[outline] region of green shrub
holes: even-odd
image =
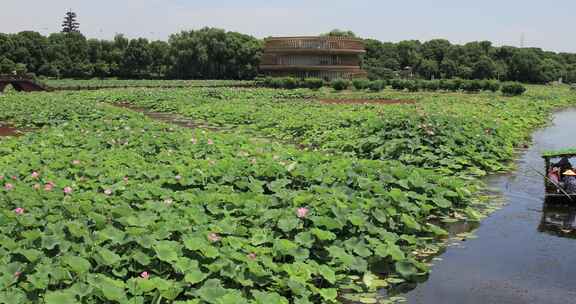
[[[461,79],[455,79],[451,81],[453,81],[453,85],[451,91],[455,92],[460,90],[464,90],[464,83],[465,81]]]
[[[342,79],[336,79],[331,82],[331,84],[332,88],[337,91],[340,91],[348,89],[350,85],[350,83],[348,80]]]
[[[279,89],[283,88],[283,79],[279,78],[270,78],[268,86],[271,88],[274,88]]]
[[[423,90],[424,89],[428,91],[436,91],[440,89],[440,81],[436,80],[432,80],[430,81],[426,81],[423,86]]]
[[[488,80],[490,81],[485,81],[487,82],[487,86],[485,90],[491,91],[492,92],[496,92],[499,90],[500,90],[501,85],[499,81],[493,80]]]
[[[381,80],[376,80],[369,83],[369,87],[370,91],[377,92],[382,91],[385,85],[385,82]]]
[[[262,87],[272,87],[273,82],[273,78],[269,76],[267,77],[260,77],[255,80],[257,86]]]
[[[502,86],[501,90],[504,96],[518,96],[523,94],[526,90],[526,89],[521,83],[515,82],[511,82],[513,83],[507,83]]]
[[[282,88],[287,89],[295,89],[299,87],[300,86],[300,82],[298,79],[291,77],[284,77],[286,78],[282,78]]]
[[[307,88],[316,90],[321,88],[324,86],[324,82],[322,79],[318,78],[305,78],[303,82],[303,86]]]
[[[418,81],[406,81],[405,83],[405,87],[407,88],[409,92],[418,92],[420,89],[422,85],[422,83]]]
[[[359,90],[364,90],[368,88],[370,86],[371,82],[365,79],[354,79],[352,82],[354,89]]]
[[[442,90],[447,91],[451,91],[452,88],[454,84],[455,83],[451,80],[443,79],[439,81],[439,89]]]
[[[403,91],[406,87],[406,81],[402,80],[395,79],[390,81],[390,86],[391,84],[392,89],[397,90]]]
[[[265,87],[280,89],[295,89],[303,85],[300,80],[296,79],[292,77],[267,77],[265,78],[261,78],[256,80],[257,85]]]
[[[482,85],[480,81],[478,80],[469,80],[463,82],[463,86],[462,89],[466,92],[471,93],[475,93],[479,92],[482,88]]]

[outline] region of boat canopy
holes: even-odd
[[[576,148],[567,148],[565,149],[546,151],[542,153],[542,157],[546,159],[556,158],[563,157],[576,157]]]

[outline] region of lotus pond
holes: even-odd
[[[494,94],[452,94],[385,92],[379,93],[257,89],[125,89],[88,92],[9,94],[0,97],[0,121],[31,131],[21,137],[0,137],[0,303],[336,303],[349,300],[375,304],[378,289],[418,279],[430,271],[430,257],[441,251],[448,234],[441,223],[462,219],[477,221],[482,217],[481,185],[476,180],[479,175],[509,169],[515,147],[525,144],[531,130],[543,124],[554,109],[576,103],[568,88],[531,87],[524,97],[505,98]],[[224,132],[183,128],[154,120],[138,112],[113,105],[121,103],[178,115],[207,126],[226,127]],[[412,99],[414,104],[372,105],[324,104],[316,101],[321,98]]]

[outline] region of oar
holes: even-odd
[[[558,184],[547,176],[541,173],[541,172],[534,168],[529,165],[528,166],[528,167],[543,177],[559,189],[564,195],[570,199],[570,201],[573,201],[573,198]]]

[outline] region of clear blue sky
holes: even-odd
[[[542,48],[547,50],[576,52],[576,42],[574,30],[576,11],[576,0],[404,0],[400,1],[372,0],[208,0],[9,0],[0,0],[0,32],[16,32],[24,30],[35,30],[44,34],[59,30],[62,17],[69,7],[77,12],[82,32],[89,37],[112,38],[115,33],[124,33],[130,37],[145,37],[153,39],[167,39],[170,34],[184,29],[196,29],[206,26],[216,27],[250,34],[260,38],[279,35],[313,35],[336,28],[349,29],[361,36],[386,41],[397,41],[411,39],[427,40],[435,38],[446,38],[455,43],[461,43],[478,40],[491,40],[497,45],[518,45],[524,32],[525,46]]]

